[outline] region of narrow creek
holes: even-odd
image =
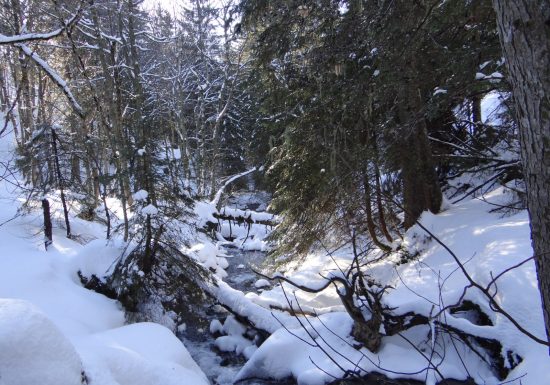
[[[210,333],[209,327],[212,322],[218,321],[223,324],[230,313],[219,305],[214,305],[206,308],[200,322],[190,328],[178,332],[178,336],[182,341],[195,361],[207,376],[212,385],[232,385],[234,378],[247,361],[244,356],[235,352],[223,352],[216,345],[216,339],[219,335]],[[233,288],[244,293],[251,292],[259,294],[263,291],[254,285],[260,277],[253,270],[262,264],[267,256],[266,252],[256,251],[244,251],[236,248],[222,247],[221,253],[226,254],[229,264],[226,269],[227,277],[223,280]],[[365,385],[420,385],[424,382],[405,379],[390,379],[382,374],[370,373],[365,378],[334,381],[332,385],[358,384]],[[297,385],[295,379],[289,378],[282,380],[252,379],[237,382],[241,385],[268,385],[272,384],[287,385]],[[467,381],[444,380],[439,384],[454,385],[471,385],[474,383]],[[265,210],[266,203],[241,206],[240,209]],[[236,202],[232,202],[236,206],[240,206]]]
[[[180,336],[192,356],[208,377],[212,385],[231,385],[233,379],[246,362],[244,357],[233,352],[229,353],[219,351],[215,345],[215,337],[205,329],[204,333],[194,334],[190,337]],[[226,270],[229,276],[224,280],[234,288],[243,292],[251,292],[260,293],[262,289],[257,289],[254,285],[259,277],[251,269],[260,265],[266,257],[266,253],[258,251],[244,251],[233,248],[223,249],[229,256],[229,265]],[[407,379],[392,379],[377,373],[370,373],[366,377],[358,379],[352,379],[336,381],[331,385],[423,385],[424,382]],[[296,385],[297,383],[293,378],[282,380],[252,379],[238,382],[239,385]],[[228,313],[222,309],[214,310],[207,315],[208,324],[215,319],[223,322]],[[449,379],[437,383],[441,385],[475,385],[475,383],[468,380],[464,381]]]
[[[232,380],[245,363],[246,359],[234,352],[223,352],[218,349],[215,344],[216,337],[206,330],[201,333],[181,333],[180,337],[194,359],[208,377],[213,385],[226,385],[233,384]],[[254,292],[258,293],[262,290],[257,288],[253,285],[259,277],[251,270],[255,266],[261,265],[267,253],[258,251],[245,251],[233,248],[224,248],[223,252],[228,255],[229,266],[225,271],[229,274],[224,280],[234,288],[243,292]],[[293,380],[273,380],[254,379],[238,382],[244,385],[265,385],[270,384],[293,385],[297,383]],[[206,314],[208,325],[213,320],[218,320],[223,323],[228,314],[224,309],[215,308]]]

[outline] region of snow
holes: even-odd
[[[236,320],[234,316],[228,316],[225,321],[223,327],[222,331],[227,334],[230,335],[242,335],[246,332],[246,327],[245,327]]]
[[[468,289],[464,298],[476,303],[490,318],[493,325],[478,325],[467,317],[442,308],[458,300],[467,281],[450,255],[418,226],[412,228],[394,245],[419,254],[414,261],[397,265],[398,253],[372,265],[368,273],[382,283],[393,287],[383,298],[384,304],[395,309],[396,314],[412,311],[432,317],[430,323],[412,328],[400,335],[384,337],[378,354],[354,347],[350,333],[353,322],[344,310],[337,293],[332,286],[319,293],[304,293],[285,283],[270,286],[268,280],[260,279],[252,286],[266,289],[260,293],[244,293],[229,286],[223,279],[231,260],[220,245],[232,245],[244,249],[267,249],[268,226],[254,224],[250,226],[222,223],[217,242],[200,233],[182,250],[216,273],[215,282],[208,289],[220,302],[251,321],[255,326],[273,334],[258,348],[246,329],[234,316],[210,322],[210,334],[223,334],[214,340],[218,350],[243,354],[249,361],[233,379],[227,371],[220,375],[225,383],[255,377],[279,379],[291,376],[300,384],[321,385],[343,374],[342,370],[378,371],[392,378],[406,376],[433,385],[440,376],[427,364],[426,357],[410,347],[409,341],[425,353],[436,349],[435,361],[438,371],[451,378],[464,379],[470,376],[478,383],[495,384],[500,382],[483,361],[440,331],[436,321],[440,321],[473,335],[499,339],[504,350],[519,354],[524,360],[503,380],[515,385],[536,385],[549,383],[550,363],[547,348],[532,341],[518,331],[507,318],[492,311],[487,299],[476,289]],[[71,217],[73,232],[90,241],[80,244],[63,236],[63,229],[55,227],[53,246],[46,252],[43,245],[41,213],[35,210],[9,221],[16,213],[15,197],[6,182],[0,182],[0,223],[4,223],[0,233],[0,385],[36,383],[47,384],[79,384],[82,370],[90,384],[113,385],[191,384],[196,385],[208,384],[208,380],[190,356],[184,345],[165,327],[151,323],[125,324],[124,313],[117,302],[82,287],[76,272],[105,279],[126,247],[120,239],[104,241],[104,226]],[[474,280],[485,285],[496,275],[532,256],[527,212],[504,216],[488,212],[497,204],[506,202],[510,193],[503,187],[479,197],[456,204],[447,204],[441,214],[423,213],[421,223],[453,250]],[[545,336],[534,262],[529,261],[499,278],[495,299],[523,326],[538,337]],[[320,288],[329,276],[337,274],[351,263],[352,255],[349,246],[330,256],[318,251],[286,268],[285,275],[298,283]],[[219,212],[259,220],[278,221],[272,214],[231,207],[216,209],[215,202],[198,202],[195,206],[196,224],[201,227],[208,221],[217,222],[213,215]],[[275,308],[297,308],[297,302],[303,310],[321,316],[298,319]],[[51,199],[54,219],[62,218],[59,201],[53,193]],[[120,201],[108,198],[109,209],[120,217]],[[137,191],[136,201],[146,199],[147,191]],[[180,334],[187,329],[184,323],[176,327]],[[235,239],[231,242],[224,240],[230,233]]]
[[[504,75],[502,73],[498,72],[494,72],[490,75],[486,75],[480,72],[476,73],[475,78],[477,80],[487,80],[491,82],[492,83],[497,83],[504,79]]]
[[[439,372],[448,378],[465,379],[470,376],[478,383],[496,384],[500,382],[486,365],[463,344],[454,342],[458,346],[443,350],[443,346],[452,347],[454,343],[431,322],[427,325],[417,326],[399,335],[384,337],[380,351],[376,355],[363,348],[358,351],[349,345],[352,341],[349,336],[352,321],[344,311],[334,289],[329,288],[318,294],[303,293],[285,284],[259,294],[248,293],[245,297],[252,302],[267,309],[273,306],[288,307],[282,287],[295,307],[297,300],[304,311],[315,311],[322,316],[303,321],[305,328],[280,318],[287,330],[279,327],[255,353],[239,373],[235,380],[253,377],[281,379],[291,376],[300,384],[323,384],[332,380],[331,375],[342,376],[342,371],[333,361],[347,370],[361,369],[362,373],[376,371],[393,378],[405,376],[432,384],[441,379],[433,369],[428,370],[426,358],[413,350],[405,338],[427,353],[435,346],[437,360]],[[450,255],[419,227],[415,226],[407,232],[400,246],[411,251],[417,250],[421,253],[414,261],[396,266],[398,255],[372,265],[368,273],[381,282],[393,286],[384,297],[384,304],[395,309],[395,313],[400,314],[411,311],[429,316],[473,335],[497,339],[502,343],[503,352],[510,351],[522,357],[523,361],[509,373],[505,381],[517,385],[536,385],[549,382],[550,360],[546,347],[531,340],[516,329],[507,318],[492,311],[486,298],[476,289],[469,289],[464,298],[477,304],[491,318],[493,325],[482,326],[448,310],[440,311],[447,305],[456,303],[468,282]],[[504,188],[499,188],[484,196],[454,205],[449,204],[446,210],[437,215],[426,212],[421,217],[421,223],[454,251],[474,280],[484,285],[504,270],[523,261],[532,255],[529,233],[529,224],[526,211],[504,217],[489,213],[495,204],[505,203],[509,192]],[[540,338],[544,338],[545,333],[534,263],[530,261],[509,272],[498,279],[496,301],[525,328]],[[343,249],[330,257],[322,253],[313,253],[296,265],[297,269],[286,274],[295,281],[312,287],[320,286],[324,280],[319,273],[325,276],[350,264],[352,257],[349,249]],[[461,360],[466,364],[468,371],[464,369]]]
[[[141,213],[144,215],[153,215],[151,216],[158,214],[158,208],[152,204],[149,204],[141,209]]]
[[[217,210],[214,200],[211,202],[199,201],[194,203],[194,211],[196,218],[196,226],[200,228],[206,226],[208,222],[221,225],[218,234],[219,241],[226,245],[230,244],[238,249],[251,251],[255,250],[264,251],[269,250],[269,246],[266,240],[272,229],[265,225],[256,223],[260,222],[276,224],[281,220],[277,216],[271,213],[250,210],[224,206]],[[241,223],[234,221],[218,220],[214,215],[226,215],[236,219],[241,218]],[[249,227],[245,220],[254,222]],[[233,241],[227,241],[228,238],[233,238]]]
[[[138,323],[98,333],[77,344],[85,361],[89,366],[85,366],[86,373],[91,383],[130,385],[144,385],[153,384],[180,385],[190,383],[200,385],[209,383],[206,377],[177,338],[166,328],[160,325],[152,323]]]
[[[271,286],[271,284],[265,279],[258,279],[254,284],[255,287],[258,288],[263,288]]]
[[[210,288],[211,293],[215,296],[222,305],[226,305],[235,311],[241,316],[245,317],[251,321],[257,328],[272,333],[281,328],[281,321],[286,325],[299,326],[295,318],[286,313],[274,313],[272,309],[267,309],[255,303],[242,292],[232,288],[226,282],[219,280],[216,285]]]
[[[187,325],[184,323],[181,324],[177,326],[177,331],[180,333],[182,333],[186,331],[187,329]]]
[[[69,341],[48,317],[28,301],[13,299],[0,299],[0,385],[24,385],[33,383],[47,385],[71,385],[80,384],[82,366],[81,365],[80,358],[73,346]]]
[[[74,258],[71,263],[74,271],[80,270],[85,277],[90,277],[93,275],[101,279],[108,276],[114,266],[114,262],[119,258],[123,251],[125,245],[117,239],[107,244],[104,239],[96,239],[89,242]]]
[[[250,210],[244,210],[233,208],[228,207],[224,207],[220,209],[220,214],[230,216],[237,218],[240,217],[244,218],[249,219],[255,222],[264,221],[279,222],[279,218],[275,215],[271,213],[263,212],[258,212]]]
[[[487,61],[479,65],[479,69],[482,70],[488,65],[492,62],[491,61]]]
[[[200,244],[198,243],[189,248],[185,248],[181,251],[191,256],[204,267],[213,271],[218,277],[223,278],[227,275],[225,271],[229,264],[225,257],[226,257],[219,248],[219,246],[210,242],[205,237]]]
[[[215,319],[213,319],[210,324],[210,325],[209,329],[211,334],[221,333],[223,329],[223,326],[219,320]]]
[[[217,333],[221,333],[225,334],[215,339],[215,345],[220,351],[227,352],[233,352],[244,355],[246,358],[250,358],[253,353],[257,350],[257,348],[253,341],[245,337],[246,327],[237,321],[234,316],[230,315],[226,319],[223,325],[217,320],[212,320],[210,327],[210,331],[212,334]]]
[[[32,40],[46,40],[56,36],[62,33],[63,29],[62,28],[46,33],[34,33],[20,34],[11,36],[7,36],[0,33],[0,44],[11,44],[24,42]]]
[[[234,181],[253,172],[257,170],[255,166],[251,169],[233,176],[228,179],[216,193],[214,199],[209,203],[213,205],[213,206],[217,206],[226,187]]]
[[[104,225],[85,221],[74,216],[71,209],[71,225],[74,235],[90,242],[81,244],[65,237],[63,229],[56,225],[61,222],[62,211],[58,196],[49,195],[54,223],[53,244],[45,252],[42,234],[42,217],[38,201],[35,210],[17,217],[18,199],[8,180],[0,180],[0,250],[0,385],[44,384],[49,385],[80,385],[82,372],[89,384],[108,385],[179,385],[188,384],[205,385],[209,383],[205,376],[192,359],[183,344],[165,327],[151,323],[125,324],[125,315],[119,303],[82,287],[77,271],[88,277],[92,274],[104,279],[127,245],[116,237],[108,242],[104,240],[105,230]],[[7,159],[13,151],[12,137],[6,136],[0,139],[0,159]],[[109,206],[116,208],[116,201],[110,201]],[[10,174],[10,178],[17,178],[17,174]]]
[[[201,201],[197,201],[194,205],[194,212],[197,219],[196,223],[198,227],[204,227],[207,222],[217,223],[217,219],[213,216],[217,211],[214,205],[210,204],[209,202]]]
[[[139,190],[135,193],[133,195],[134,200],[138,201],[142,201],[146,200],[149,194],[148,193],[148,192],[142,189],[140,190]]]
[[[24,217],[10,222],[2,229],[0,247],[0,297],[16,298],[12,300],[0,299],[0,385],[39,383],[44,384],[80,384],[80,373],[82,368],[90,382],[106,385],[122,385],[185,384],[188,378],[197,384],[208,384],[205,377],[192,361],[180,341],[166,328],[153,324],[137,324],[124,326],[124,314],[116,302],[80,286],[75,272],[80,269],[85,275],[95,274],[102,278],[121,251],[115,245],[106,245],[105,241],[97,239],[84,246],[63,237],[62,232],[56,229],[53,246],[47,253],[42,249],[39,218]],[[36,235],[31,238],[17,235],[26,232]],[[3,220],[10,210],[2,210]],[[8,352],[11,361],[2,356]],[[78,224],[78,219],[72,218],[74,225]],[[18,350],[9,348],[16,345]]]

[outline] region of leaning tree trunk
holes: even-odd
[[[494,0],[500,37],[512,85],[519,127],[521,152],[524,175],[527,191],[527,203],[530,217],[531,235],[543,308],[547,337],[550,342],[550,59],[550,5],[549,1],[533,0]]]

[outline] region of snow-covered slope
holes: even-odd
[[[51,197],[55,226],[53,245],[46,252],[43,243],[41,210],[35,210],[16,217],[19,205],[12,179],[5,179],[0,180],[0,286],[0,385],[77,385],[83,383],[102,385],[167,385],[186,384],[199,385],[208,384],[208,380],[192,359],[184,346],[167,328],[151,323],[125,325],[124,312],[117,302],[82,287],[77,274],[78,269],[90,274],[104,273],[122,251],[122,243],[104,241],[104,228],[99,224],[84,221],[75,217],[71,218],[72,232],[86,239],[97,239],[84,245],[66,238],[57,223],[61,222],[57,202]],[[0,140],[0,159],[7,161],[13,154],[8,137]]]
[[[479,384],[496,384],[501,382],[482,360],[471,352],[463,343],[429,325],[416,326],[399,335],[384,338],[379,354],[374,354],[365,349],[355,350],[349,336],[352,325],[350,317],[344,312],[332,287],[318,294],[309,294],[298,291],[284,283],[288,297],[295,303],[294,292],[304,310],[321,309],[322,317],[303,322],[303,327],[289,327],[289,331],[280,328],[259,348],[239,374],[238,379],[255,376],[277,378],[294,376],[300,384],[323,384],[343,375],[342,370],[355,370],[358,366],[366,372],[374,371],[383,373],[390,377],[410,377],[432,384],[444,377],[460,379],[472,378]],[[508,351],[518,354],[523,360],[506,377],[510,384],[535,385],[550,384],[550,359],[547,348],[524,335],[505,317],[492,311],[488,299],[477,289],[469,287],[464,298],[480,306],[481,311],[489,316],[492,325],[481,325],[460,313],[442,309],[457,302],[468,282],[455,261],[445,249],[417,225],[408,231],[403,241],[403,247],[413,254],[417,250],[419,255],[406,265],[397,263],[401,257],[397,253],[384,261],[372,265],[365,271],[382,284],[393,286],[383,298],[384,304],[394,309],[395,314],[403,314],[409,311],[424,315],[473,335],[500,341],[503,355],[509,360]],[[426,212],[419,221],[455,253],[471,277],[483,286],[512,266],[522,265],[503,274],[490,289],[499,304],[523,327],[540,338],[545,339],[544,326],[535,268],[533,260],[520,264],[532,256],[528,218],[525,211],[505,216],[489,212],[498,205],[507,203],[509,193],[502,187],[484,196],[449,207],[437,216]],[[313,286],[331,271],[348,266],[351,260],[351,251],[341,250],[330,257],[323,253],[313,254],[300,263],[296,270],[289,274],[295,281]],[[282,288],[276,287],[257,298],[256,303],[276,303],[287,306]],[[431,356],[433,346],[436,352]]]

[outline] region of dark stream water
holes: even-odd
[[[221,352],[215,345],[215,336],[209,333],[208,326],[211,321],[216,319],[223,323],[229,313],[217,305],[205,312],[205,321],[198,333],[181,333],[180,337],[195,360],[208,377],[213,385],[227,385],[232,384],[232,380],[247,360],[242,356],[235,353]],[[253,284],[260,278],[250,269],[261,264],[266,256],[266,252],[254,251],[244,251],[233,248],[225,248],[224,251],[228,256],[229,267],[225,271],[229,274],[224,280],[232,287],[243,292],[261,292]],[[244,385],[266,385],[270,384],[295,385],[296,383],[293,379],[281,380],[250,379],[238,383]]]

